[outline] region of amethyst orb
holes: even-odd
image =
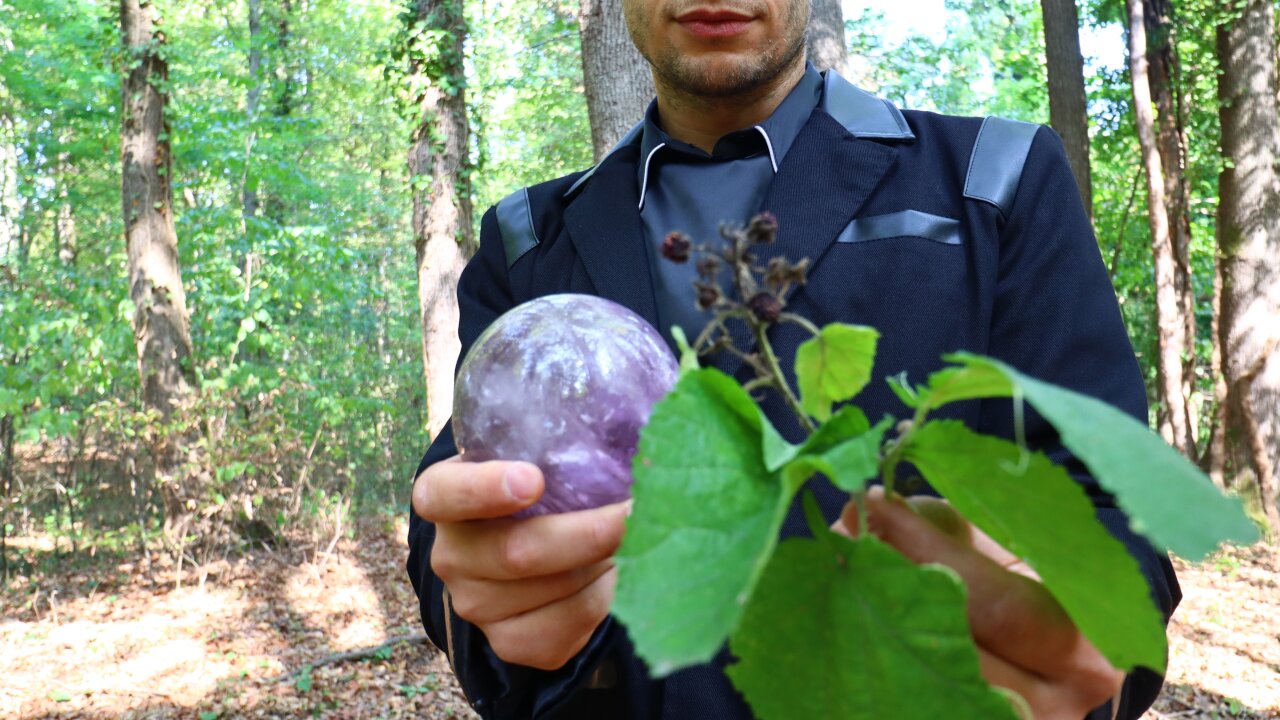
[[[590,295],[558,294],[527,301],[501,316],[477,339],[462,364],[456,379],[452,425],[457,448],[468,461],[523,460],[537,464],[545,475],[545,492],[540,501],[517,516],[557,513],[597,507],[629,498],[632,480],[631,463],[641,431],[655,403],[674,386],[679,365],[661,336],[641,317],[619,304]]]

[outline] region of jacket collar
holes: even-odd
[[[891,101],[874,95],[854,86],[833,70],[822,72],[823,92],[819,107],[831,116],[855,138],[908,142],[916,140],[901,111]],[[575,181],[564,193],[564,198],[568,199],[577,193],[595,174],[600,165],[621,149],[630,145],[641,144],[646,123],[642,120],[631,128],[598,163]]]
[[[823,103],[815,109],[781,164],[762,205],[779,219],[779,239],[761,255],[786,253],[791,259],[810,258],[812,274],[842,229],[851,221],[896,160],[897,144],[915,140],[901,112],[889,102],[857,89],[834,72],[826,72]],[[596,292],[637,312],[656,327],[657,305],[638,204],[637,170],[640,160],[639,124],[606,156],[566,192],[565,228]],[[732,375],[739,367],[733,356],[717,359],[717,365]],[[791,300],[794,310],[804,313],[805,293],[802,287]],[[739,347],[750,347],[750,338],[735,337]],[[778,339],[787,346],[791,337]],[[789,325],[774,329],[787,332]]]
[[[916,140],[901,111],[889,100],[878,97],[856,87],[832,70],[824,72],[824,89],[821,108],[856,138],[910,142]]]

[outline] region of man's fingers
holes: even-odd
[[[629,503],[620,503],[590,510],[541,516],[518,520],[496,520],[484,522],[454,524],[439,527],[432,557],[433,568],[446,584],[459,577],[496,580],[515,580],[563,573],[596,563],[613,555],[620,543],[629,511]]]
[[[506,517],[533,504],[543,494],[543,475],[537,466],[524,462],[493,461],[477,463],[465,462],[455,457],[431,466],[415,479],[412,497],[413,510],[425,520],[437,523],[461,522],[471,520]]]
[[[1038,674],[1053,676],[1074,670],[1083,639],[1068,616],[1042,585],[1030,578],[1009,571],[968,544],[944,533],[900,500],[887,501],[878,488],[867,499],[871,531],[917,563],[940,563],[956,571],[968,587],[968,612],[971,629],[977,643],[1016,665]],[[846,512],[845,524],[852,523]]]
[[[1050,689],[1043,679],[1014,665],[985,649],[978,647],[981,674],[988,683],[1012,692],[1017,696],[1011,699],[1022,720],[1048,720],[1048,717],[1036,712],[1036,707],[1044,707],[1049,698],[1045,697]],[[1090,708],[1086,708],[1071,719],[1082,717]]]
[[[479,580],[467,578],[457,580],[451,588],[453,607],[457,615],[477,625],[485,625],[526,613],[543,606],[557,602],[580,592],[614,567],[614,561],[610,558],[591,565],[555,575],[512,581]]]
[[[1013,702],[1026,720],[1077,720],[1120,693],[1124,673],[1114,670],[1110,671],[1111,678],[1099,680],[1088,675],[1071,676],[1069,681],[1059,678],[1047,678],[1036,675],[979,646],[978,651],[982,675],[991,684],[1011,691],[1017,696]]]
[[[610,570],[578,593],[555,603],[538,608],[525,614],[486,626],[482,628],[496,655],[507,662],[547,670],[559,669],[582,649],[608,613],[614,595],[617,573],[616,568]]]

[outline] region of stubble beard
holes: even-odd
[[[659,82],[680,93],[694,97],[721,99],[749,95],[766,86],[794,63],[805,47],[805,36],[802,32],[789,46],[782,47],[780,42],[771,43],[760,55],[740,61],[722,71],[716,63],[705,62],[669,51],[659,56],[647,58]]]

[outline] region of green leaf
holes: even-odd
[[[53,691],[48,694],[49,699],[55,702],[69,702],[72,698],[71,694],[61,690]]]
[[[803,410],[823,422],[831,416],[831,405],[854,397],[869,382],[879,334],[874,328],[834,323],[823,327],[819,335],[801,344],[796,353],[795,369]]]
[[[886,381],[891,389],[904,405],[913,409],[918,407],[920,401],[916,389],[912,387],[908,380],[906,370],[895,376],[886,377]]]
[[[302,671],[295,683],[295,688],[299,691],[305,693],[310,691],[313,687],[314,682],[311,671],[312,669],[310,665],[303,667]]]
[[[820,540],[792,539],[781,544],[769,565],[729,646],[739,660],[726,671],[761,720],[801,718],[840,718],[844,720],[934,720],[945,717],[960,720],[1016,720],[1012,705],[981,678],[977,652],[968,627],[964,587],[953,572],[939,566],[917,566],[872,536],[852,540],[825,530]]]
[[[1008,378],[1030,405],[1057,429],[1064,445],[1087,466],[1102,487],[1114,494],[1120,507],[1129,515],[1132,528],[1162,547],[1190,560],[1199,560],[1214,552],[1222,541],[1250,544],[1258,540],[1258,529],[1246,516],[1239,500],[1222,495],[1212,484],[1207,476],[1143,424],[1103,401],[1033,379],[996,360],[968,354],[957,354],[944,358],[983,373],[999,372]]]
[[[961,367],[949,367],[930,375],[927,386],[919,390],[924,404],[930,411],[949,403],[963,400],[1012,396],[1014,389],[1010,378],[998,369],[988,365],[972,365]]]
[[[872,428],[864,412],[853,404],[842,407],[829,419],[822,423],[797,451],[808,454],[821,454],[847,440],[862,435]]]
[[[764,455],[766,468],[770,471],[778,470],[801,454],[819,455],[839,443],[862,434],[870,429],[870,424],[862,410],[854,405],[848,405],[841,408],[828,420],[822,423],[812,435],[800,446],[789,444],[774,431],[771,434],[772,427],[763,416],[761,421],[764,428]]]
[[[816,472],[824,473],[834,485],[847,492],[856,492],[864,489],[866,482],[876,477],[879,472],[880,450],[884,434],[894,421],[887,417],[878,424],[857,435],[829,447],[824,447],[820,454],[803,454],[792,461],[783,469],[783,477],[788,487],[793,493]]]
[[[914,430],[905,449],[905,460],[913,462],[930,485],[951,502],[956,510],[1000,545],[1029,564],[1083,633],[1113,665],[1126,669],[1141,665],[1163,673],[1166,655],[1165,624],[1149,595],[1149,588],[1136,560],[1097,520],[1095,509],[1081,485],[1041,453],[1032,453],[1006,440],[974,433],[958,421],[933,421]]]
[[[743,608],[772,551],[790,500],[777,475],[764,469],[762,425],[758,409],[735,380],[713,368],[686,373],[668,396],[658,403],[642,434],[634,463],[633,509],[617,559],[619,575],[612,613],[628,628],[636,649],[657,678],[682,667],[709,661],[737,625]]]

